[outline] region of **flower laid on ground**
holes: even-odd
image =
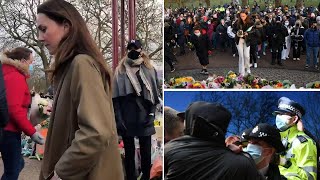
[[[306,84],[306,88],[311,88],[320,89],[320,81],[316,81],[314,82],[313,82]]]
[[[197,81],[192,77],[189,76],[187,77],[171,78],[169,83],[165,83],[165,88],[201,88],[218,89],[220,88],[225,89],[229,88],[240,89],[296,89],[296,86],[289,81],[290,80],[286,80],[280,81],[281,80],[270,81],[250,74],[245,76],[239,75],[232,71],[230,71],[224,76],[218,76],[211,73],[206,80],[201,81]],[[300,88],[320,88],[320,80],[315,82],[309,83],[304,87]]]
[[[182,77],[178,78],[171,78],[168,85],[165,85],[165,87],[170,88],[179,88],[196,89],[201,89],[206,88],[206,84],[205,82],[195,81],[193,77]]]

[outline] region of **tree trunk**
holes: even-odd
[[[297,9],[301,9],[303,5],[303,0],[296,0],[296,5]]]
[[[281,0],[275,0],[275,7],[277,7],[281,6]]]
[[[207,7],[210,7],[210,0],[206,0],[206,3]]]
[[[248,4],[248,0],[241,0],[242,2],[241,6],[242,5],[243,6],[247,6]]]

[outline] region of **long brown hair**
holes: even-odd
[[[86,54],[92,57],[99,65],[101,71],[105,73],[110,88],[111,90],[111,71],[110,69],[104,60],[103,56],[99,50],[95,42],[91,36],[84,20],[80,14],[73,5],[63,0],[47,0],[42,4],[37,7],[37,14],[41,13],[46,15],[46,16],[54,21],[59,24],[68,23],[70,26],[70,30],[68,34],[63,38],[59,44],[57,51],[55,55],[55,59],[54,63],[51,68],[52,76],[51,82],[55,75],[63,63],[68,61],[72,61],[75,56],[79,54]]]
[[[4,52],[4,53],[7,57],[13,60],[18,60],[20,61],[24,59],[24,60],[28,60],[30,56],[32,53],[33,52],[29,49],[24,47],[18,47],[11,50],[7,51]]]
[[[246,13],[247,17],[245,20],[245,24],[249,24],[251,21],[250,16],[249,16],[247,11],[245,10],[244,10],[240,11],[240,13],[238,15],[238,24],[237,24],[239,28],[241,25],[244,25],[243,21],[240,16],[240,14],[244,13],[245,15]]]

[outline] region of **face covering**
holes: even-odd
[[[285,26],[288,26],[289,24],[289,22],[285,22]]]
[[[208,20],[208,24],[211,24],[210,20],[209,22]]]
[[[290,126],[288,123],[289,119],[290,121],[291,116],[287,115],[277,115],[276,118],[276,124],[277,128],[281,131],[283,131],[287,130]]]
[[[29,64],[29,69],[30,75],[33,71],[33,64]]]
[[[255,162],[255,164],[259,164],[263,159],[262,155],[263,149],[261,146],[255,144],[251,144],[249,143],[246,149],[246,152],[249,153]]]
[[[195,35],[199,37],[201,34],[202,33],[195,33]]]
[[[135,50],[131,50],[128,54],[128,58],[133,59],[131,60],[135,60],[139,58],[140,54],[141,53]]]

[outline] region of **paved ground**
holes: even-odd
[[[312,66],[305,70],[306,56],[303,54],[300,61],[293,61],[292,57],[284,62],[284,66],[275,65],[271,65],[271,53],[268,51],[266,56],[262,56],[261,58],[257,60],[258,68],[251,68],[252,74],[268,80],[289,80],[293,83],[298,87],[304,86],[306,83],[318,80],[320,80],[320,71],[315,70]],[[196,56],[194,52],[190,52],[188,51],[186,55],[181,56],[177,56],[178,64],[174,66],[176,67],[176,71],[173,73],[170,72],[170,68],[166,62],[165,65],[165,79],[167,80],[172,77],[187,76],[193,76],[197,80],[202,80],[207,78],[207,76],[200,74],[201,67]],[[226,52],[221,52],[215,49],[213,55],[209,59],[208,72],[218,75],[225,75],[230,69],[238,74],[238,57],[232,57],[231,50],[229,50]]]
[[[40,161],[33,159],[25,158],[25,166],[21,173],[20,172],[19,180],[35,180],[39,179],[40,169],[41,165],[41,161]],[[3,172],[3,163],[1,158],[0,163],[0,176],[2,176]]]

